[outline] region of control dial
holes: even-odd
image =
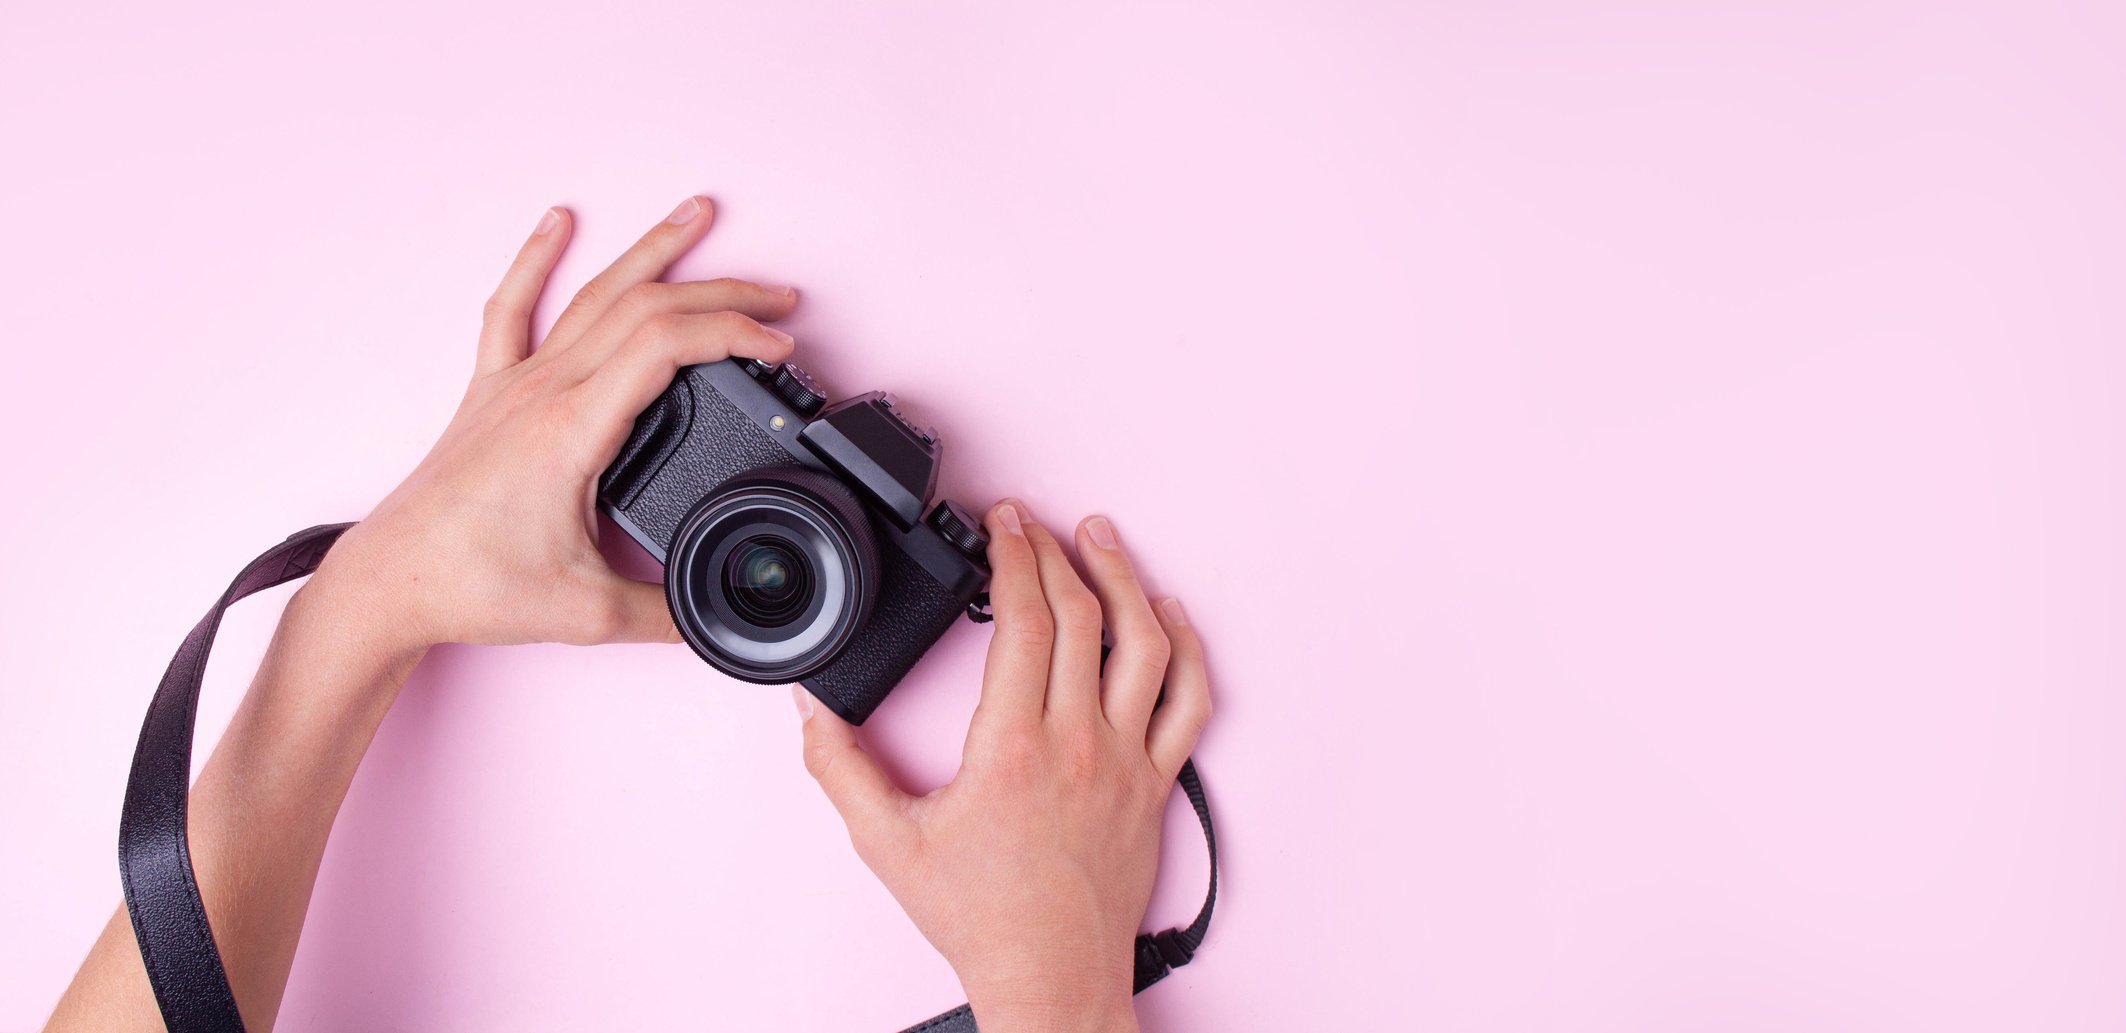
[[[971,558],[986,560],[986,549],[989,539],[980,522],[956,502],[947,499],[934,509],[929,519],[930,524],[946,541]]]
[[[828,401],[827,394],[805,370],[793,363],[783,363],[775,372],[770,382],[773,390],[804,419],[811,419]]]

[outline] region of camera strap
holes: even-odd
[[[188,839],[188,800],[197,703],[206,664],[223,615],[234,601],[310,574],[350,523],[314,526],[289,537],[248,564],[184,640],[163,676],[145,718],[131,768],[120,823],[119,860],[125,903],[158,1005],[170,1033],[240,1033],[244,1028],[209,922],[191,862]],[[1200,778],[1190,760],[1176,777],[1201,823],[1210,854],[1210,893],[1191,925],[1137,937],[1133,992],[1140,992],[1191,959],[1208,929],[1216,897],[1217,863],[1214,829]],[[905,1033],[973,1033],[978,1028],[968,1007],[964,1005],[909,1028]]]

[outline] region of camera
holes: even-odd
[[[871,392],[834,403],[808,372],[794,364],[732,359],[682,368],[668,389],[642,413],[599,485],[599,506],[664,566],[667,602],[682,637],[712,668],[759,685],[798,682],[843,719],[861,724],[958,616],[976,605],[987,583],[986,536],[978,519],[950,499],[932,504],[942,452],[936,432],[910,423],[889,393]]]

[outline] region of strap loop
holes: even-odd
[[[1189,963],[1193,956],[1194,950],[1184,939],[1181,930],[1169,929],[1153,935],[1152,939],[1167,965],[1171,967],[1180,967]]]

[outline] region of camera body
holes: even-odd
[[[599,484],[599,506],[664,565],[667,599],[682,636],[708,664],[734,677],[761,684],[799,683],[845,720],[862,723],[916,662],[979,597],[987,584],[986,537],[979,520],[953,501],[932,502],[942,452],[935,432],[912,425],[883,391],[835,402],[796,364],[733,359],[686,367],[642,415]]]

